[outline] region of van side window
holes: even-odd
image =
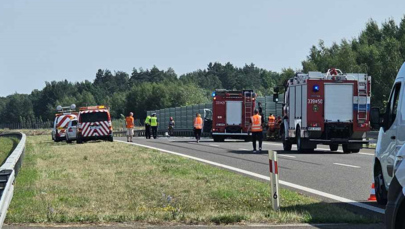
[[[398,108],[399,96],[401,87],[401,83],[397,83],[394,87],[393,91],[392,92],[388,103],[387,106],[386,114],[384,122],[385,123],[384,128],[385,126],[385,130],[388,130],[392,125],[396,118]]]
[[[77,126],[77,121],[72,121],[72,126]]]

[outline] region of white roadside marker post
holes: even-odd
[[[277,152],[273,151],[274,150],[269,150],[269,163],[270,175],[271,191],[272,207],[274,211],[279,211],[280,207],[279,198],[279,188],[278,169],[277,156]]]

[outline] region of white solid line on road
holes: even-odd
[[[333,163],[333,164],[341,166],[349,167],[354,168],[362,168],[359,166],[357,166],[345,164],[337,163]]]
[[[219,145],[211,144],[208,145],[215,147],[221,147]]]
[[[292,188],[300,190],[320,196],[341,202],[349,204],[372,211],[382,214],[384,214],[386,210],[366,204],[342,197],[327,193],[317,190],[299,185],[284,181],[280,180],[279,183],[282,185]],[[266,176],[245,170],[230,166],[211,161],[175,152],[167,150],[154,147],[131,142],[127,142],[119,140],[114,141],[119,142],[146,148],[153,149],[159,151],[164,152],[175,155],[180,156],[208,164],[227,169],[233,171],[251,176],[268,181],[270,181],[269,176]]]
[[[239,150],[246,151],[250,151],[250,150],[242,148],[239,148]]]
[[[292,158],[296,158],[296,156],[286,155],[282,154],[278,154],[279,157],[285,157]]]

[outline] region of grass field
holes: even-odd
[[[17,145],[18,144],[18,140],[17,138],[9,137],[0,137],[0,165],[2,165],[5,160],[8,156],[14,149]]]
[[[241,175],[183,158],[121,143],[98,142],[79,145],[51,142],[48,136],[33,136],[28,138],[24,164],[17,178],[15,193],[5,223],[102,223],[125,222],[168,223],[201,224],[252,223],[367,223],[379,221],[352,213],[334,204],[328,204],[285,189],[281,189],[281,212],[271,211],[269,184],[248,178]]]

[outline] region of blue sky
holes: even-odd
[[[93,80],[98,69],[122,70],[130,73],[133,67],[150,68],[154,65],[162,69],[172,68],[179,74],[205,68],[209,62],[230,62],[240,67],[247,63],[253,63],[260,67],[279,72],[283,67],[301,68],[301,62],[308,55],[310,47],[322,39],[327,45],[345,38],[350,39],[358,35],[371,17],[379,23],[393,17],[398,23],[405,13],[405,1],[401,0],[386,1],[374,0],[343,0],[337,1],[317,0],[297,1],[255,0],[246,1],[234,0],[179,0],[175,1],[163,0],[128,1],[120,0],[85,0],[55,1],[5,0],[0,2],[0,97],[14,93],[29,93],[34,89],[42,89],[47,81],[67,79],[73,81]]]

